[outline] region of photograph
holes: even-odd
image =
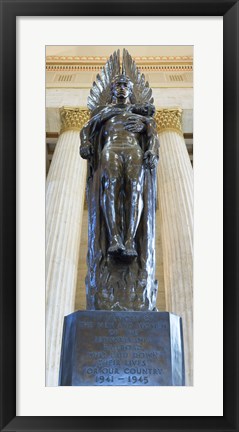
[[[94,46],[46,46],[46,386],[193,386],[193,104],[193,46]]]
[[[239,0],[164,0],[134,1],[56,0],[2,0],[0,8],[1,26],[0,46],[1,92],[0,128],[1,152],[1,247],[0,428],[1,432],[53,431],[184,432],[235,432],[239,430],[238,283],[239,240],[238,233],[238,174],[239,170],[238,135]]]

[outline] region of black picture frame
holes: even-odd
[[[223,16],[223,64],[224,130],[223,134],[224,144],[223,156],[224,160],[223,174],[224,178],[223,192],[224,196],[224,300],[224,378],[224,408],[222,417],[158,417],[111,417],[109,412],[109,417],[16,417],[16,410],[16,199],[16,16],[126,16],[125,9],[119,1],[44,0],[40,1],[34,0],[1,0],[1,104],[1,219],[0,223],[1,231],[0,239],[1,263],[1,400],[0,408],[1,431],[112,431],[180,431],[239,431],[239,384],[238,361],[239,345],[238,322],[239,311],[238,280],[238,239],[239,235],[238,224],[239,215],[238,210],[239,203],[238,194],[239,153],[238,149],[239,89],[238,79],[239,73],[239,5],[237,0],[153,0],[136,2],[132,0],[126,2],[127,15],[132,16]]]

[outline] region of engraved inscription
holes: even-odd
[[[172,345],[170,317],[170,313],[143,312],[78,311],[66,317],[64,328],[65,339],[63,340],[62,359],[60,385],[71,385],[122,386],[156,386],[173,385],[173,369],[180,371],[181,379],[177,381],[176,385],[183,385],[183,359],[182,355],[180,318],[175,316],[178,340],[174,341],[177,353],[171,358],[171,349]]]
[[[85,314],[77,327],[77,336],[80,342],[77,347],[77,357],[79,360],[77,366],[77,374],[81,380],[96,385],[157,385],[164,385],[165,379],[168,379],[167,374],[167,365],[164,359],[169,358],[170,343],[165,343],[169,338],[169,325],[166,319],[159,319],[158,315],[153,313],[127,313],[127,317],[124,313],[96,312]],[[102,319],[98,317],[101,313]]]

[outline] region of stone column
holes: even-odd
[[[159,199],[162,217],[162,239],[163,255],[164,275],[166,303],[167,310],[176,314],[182,317],[183,327],[185,358],[186,385],[193,385],[193,172],[186,146],[182,133],[181,122],[182,109],[161,109],[156,111],[156,120],[160,143],[160,158],[158,168]]]
[[[79,152],[80,141],[79,132],[89,117],[88,110],[79,108],[63,107],[60,111],[62,129],[53,156],[46,182],[46,386],[58,386],[58,380],[63,322],[64,316],[74,311],[75,296],[81,229],[85,193],[87,162],[80,157]]]

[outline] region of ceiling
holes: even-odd
[[[97,46],[89,45],[80,46],[46,46],[46,56],[88,56],[98,56],[100,57],[105,56],[107,57],[112,54],[112,52],[116,50],[125,48],[129,51],[131,55],[135,57],[140,56],[150,57],[165,56],[193,56],[193,46],[156,46],[158,45],[144,46],[138,45],[120,46],[110,45],[106,46],[96,45]]]

